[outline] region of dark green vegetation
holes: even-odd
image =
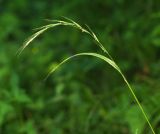
[[[145,110],[156,132],[159,133],[160,129],[160,82],[160,62],[159,58],[160,50],[160,18],[159,1],[148,0],[122,1],[118,0],[114,1],[110,0],[106,2],[102,1],[94,1],[80,0],[67,2],[63,1],[27,1],[17,0],[10,2],[4,1],[0,1],[1,6],[0,27],[1,25],[0,38],[0,67],[1,65],[0,75],[0,133],[5,134],[13,133],[18,134],[97,134],[105,133],[122,134],[138,133],[147,134],[151,132],[139,108],[121,78],[113,68],[98,60],[90,57],[78,58],[64,65],[44,82],[43,80],[50,69],[55,66],[63,59],[74,54],[81,52],[98,52],[104,54],[95,44],[92,39],[82,34],[77,30],[64,27],[58,28],[46,33],[35,41],[32,46],[24,51],[19,60],[14,54],[33,28],[47,23],[41,19],[48,18],[54,19],[58,16],[67,16],[81,23],[87,23],[97,34],[99,38],[112,55],[127,77],[135,91],[137,96]]]

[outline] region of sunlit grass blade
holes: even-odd
[[[114,68],[119,72],[121,72],[119,68],[115,63],[115,62],[104,56],[96,53],[79,53],[74,55],[73,55],[65,59],[52,69],[49,73],[45,79],[46,79],[54,72],[63,64],[70,60],[71,59],[75,57],[82,56],[91,56],[96,57],[103,60],[113,67]]]

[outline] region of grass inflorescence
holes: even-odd
[[[124,80],[124,81],[128,87],[135,101],[139,107],[143,115],[151,130],[153,134],[155,134],[155,132],[150,122],[148,117],[147,117],[146,113],[143,108],[134,92],[134,91],[123,73],[112,57],[107,50],[102,44],[99,40],[94,32],[86,25],[86,28],[82,27],[81,25],[70,19],[66,18],[63,19],[65,20],[49,20],[51,24],[45,25],[39,28],[36,28],[37,32],[35,33],[25,41],[23,45],[18,51],[18,55],[20,55],[25,48],[36,38],[43,33],[49,29],[52,28],[59,26],[70,26],[79,30],[82,32],[87,34],[92,37],[92,38],[101,49],[103,50],[104,54],[105,55],[103,55],[96,53],[89,52],[79,53],[71,56],[65,59],[61,62],[55,67],[51,69],[51,70],[48,74],[45,79],[46,79],[62,65],[68,61],[69,60],[75,57],[82,56],[90,56],[98,58],[104,61],[114,68],[120,74]]]

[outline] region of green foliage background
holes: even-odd
[[[103,53],[95,44],[92,40],[75,29],[63,27],[57,28],[46,33],[36,40],[33,45],[26,49],[18,59],[15,54],[19,48],[27,37],[31,35],[31,31],[35,28],[48,23],[44,19],[58,19],[62,16],[66,16],[80,23],[89,25],[99,38],[120,66],[135,90],[137,96],[148,115],[151,122],[157,133],[160,133],[160,60],[160,0],[136,0],[132,1],[128,0],[55,0],[15,0],[11,1],[7,0],[0,0],[0,134],[95,134],[147,134],[151,133],[147,124],[133,98],[121,78],[116,71],[104,63],[96,59],[88,57],[78,58],[66,64],[44,82],[43,80],[49,70],[63,59],[73,54],[80,52],[96,52]]]

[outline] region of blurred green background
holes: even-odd
[[[44,82],[43,80],[49,70],[63,59],[73,54],[81,52],[96,52],[103,53],[88,36],[72,28],[61,27],[50,30],[35,40],[33,44],[24,51],[18,59],[15,54],[19,48],[27,37],[34,33],[33,29],[49,23],[43,19],[61,19],[62,15],[70,18],[81,24],[88,24],[97,35],[101,41],[114,58],[125,74],[134,89],[137,96],[140,101],[157,133],[160,133],[160,37],[160,0],[98,0],[34,0],[0,0],[0,134],[151,134],[150,130],[142,114],[119,74],[107,64],[99,60],[89,57],[83,57],[74,59],[66,64]]]

